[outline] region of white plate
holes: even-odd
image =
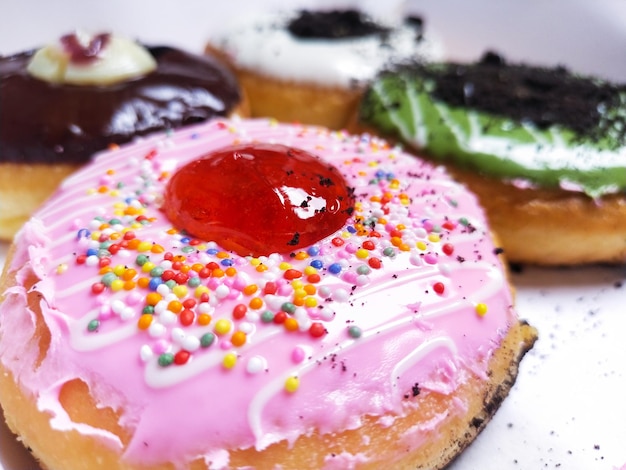
[[[590,267],[574,269],[549,269],[527,268],[511,277],[517,291],[518,312],[540,330],[540,340],[523,361],[517,384],[493,420],[475,442],[451,467],[455,470],[475,469],[490,470],[557,468],[580,470],[626,470],[626,340],[626,313],[623,308],[626,291],[625,268]],[[621,0],[528,0],[521,2],[494,0],[441,0],[437,1],[415,0],[408,7],[425,14],[428,26],[438,31],[453,59],[474,59],[487,48],[505,53],[509,58],[565,64],[580,72],[593,73],[626,82],[626,3]],[[211,30],[223,27],[225,18],[244,8],[248,11],[279,4],[279,0],[260,2],[238,0],[219,7],[205,0],[178,2],[174,10],[166,0],[87,2],[23,0],[4,4],[0,21],[0,53],[8,54],[37,45],[76,27],[101,30],[113,29],[146,41],[175,44],[199,51]],[[40,470],[4,427],[0,426],[0,470]],[[0,266],[4,260],[7,244],[0,244]],[[324,5],[346,5],[352,3],[325,0]],[[380,9],[380,2],[367,0],[369,7]]]

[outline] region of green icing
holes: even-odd
[[[429,92],[435,84],[420,79],[414,75],[398,73],[394,75],[383,75],[373,83],[362,103],[360,115],[362,121],[387,133],[399,136],[406,143],[440,161],[451,161],[462,167],[474,169],[486,175],[506,180],[521,179],[542,187],[559,187],[579,189],[594,198],[626,189],[626,149],[617,142],[621,129],[609,127],[601,141],[584,140],[568,129],[560,128],[541,129],[531,124],[517,122],[480,111],[451,106],[434,98]],[[623,108],[604,111],[605,119],[610,119],[618,113],[624,113]]]

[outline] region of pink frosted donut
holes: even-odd
[[[475,198],[442,171],[375,137],[261,120],[218,120],[105,152],[69,179],[18,233],[2,279],[3,301],[0,305],[0,399],[9,425],[47,468],[159,469],[206,468],[378,468],[382,465],[442,467],[461,451],[492,416],[514,381],[519,360],[535,339],[533,329],[518,321],[503,266]],[[314,243],[266,256],[240,256],[211,241],[191,237],[173,225],[164,212],[166,184],[181,167],[208,153],[234,144],[282,144],[307,151],[336,167],[354,193],[354,205],[342,227]]]

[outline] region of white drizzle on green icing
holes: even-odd
[[[366,100],[364,120],[389,132],[396,133],[408,144],[418,149],[423,149],[432,157],[443,160],[449,160],[466,167],[474,168],[488,175],[509,180],[522,180],[531,185],[579,190],[594,198],[626,189],[626,148],[622,146],[613,151],[605,141],[595,144],[588,141],[578,141],[571,130],[553,126],[546,130],[541,130],[531,123],[516,122],[479,111],[450,106],[432,97],[428,92],[433,83],[418,81],[411,76],[399,75],[393,77],[383,76],[373,84]],[[605,119],[610,119],[611,113],[619,113],[619,109],[605,112]],[[608,135],[607,141],[615,137]]]

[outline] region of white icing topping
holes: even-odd
[[[60,40],[54,43],[44,47],[35,53],[27,68],[28,72],[36,78],[52,83],[60,83],[76,85],[108,85],[144,75],[156,69],[156,61],[145,48],[135,42],[125,38],[116,36],[109,36],[105,44],[92,60],[84,62],[75,62],[71,60],[71,56]],[[82,48],[88,48],[90,43],[96,39],[84,33],[76,33],[76,37]]]
[[[213,42],[223,49],[238,67],[259,72],[266,75],[287,80],[301,81],[329,86],[350,87],[356,82],[363,84],[368,82],[388,64],[413,59],[435,60],[442,56],[442,45],[429,34],[427,38],[418,39],[414,28],[403,24],[397,24],[383,41],[378,35],[356,38],[330,40],[326,39],[301,39],[293,37],[285,26],[291,15],[286,13],[280,13],[260,17],[248,18],[233,26],[227,35],[215,38]]]

